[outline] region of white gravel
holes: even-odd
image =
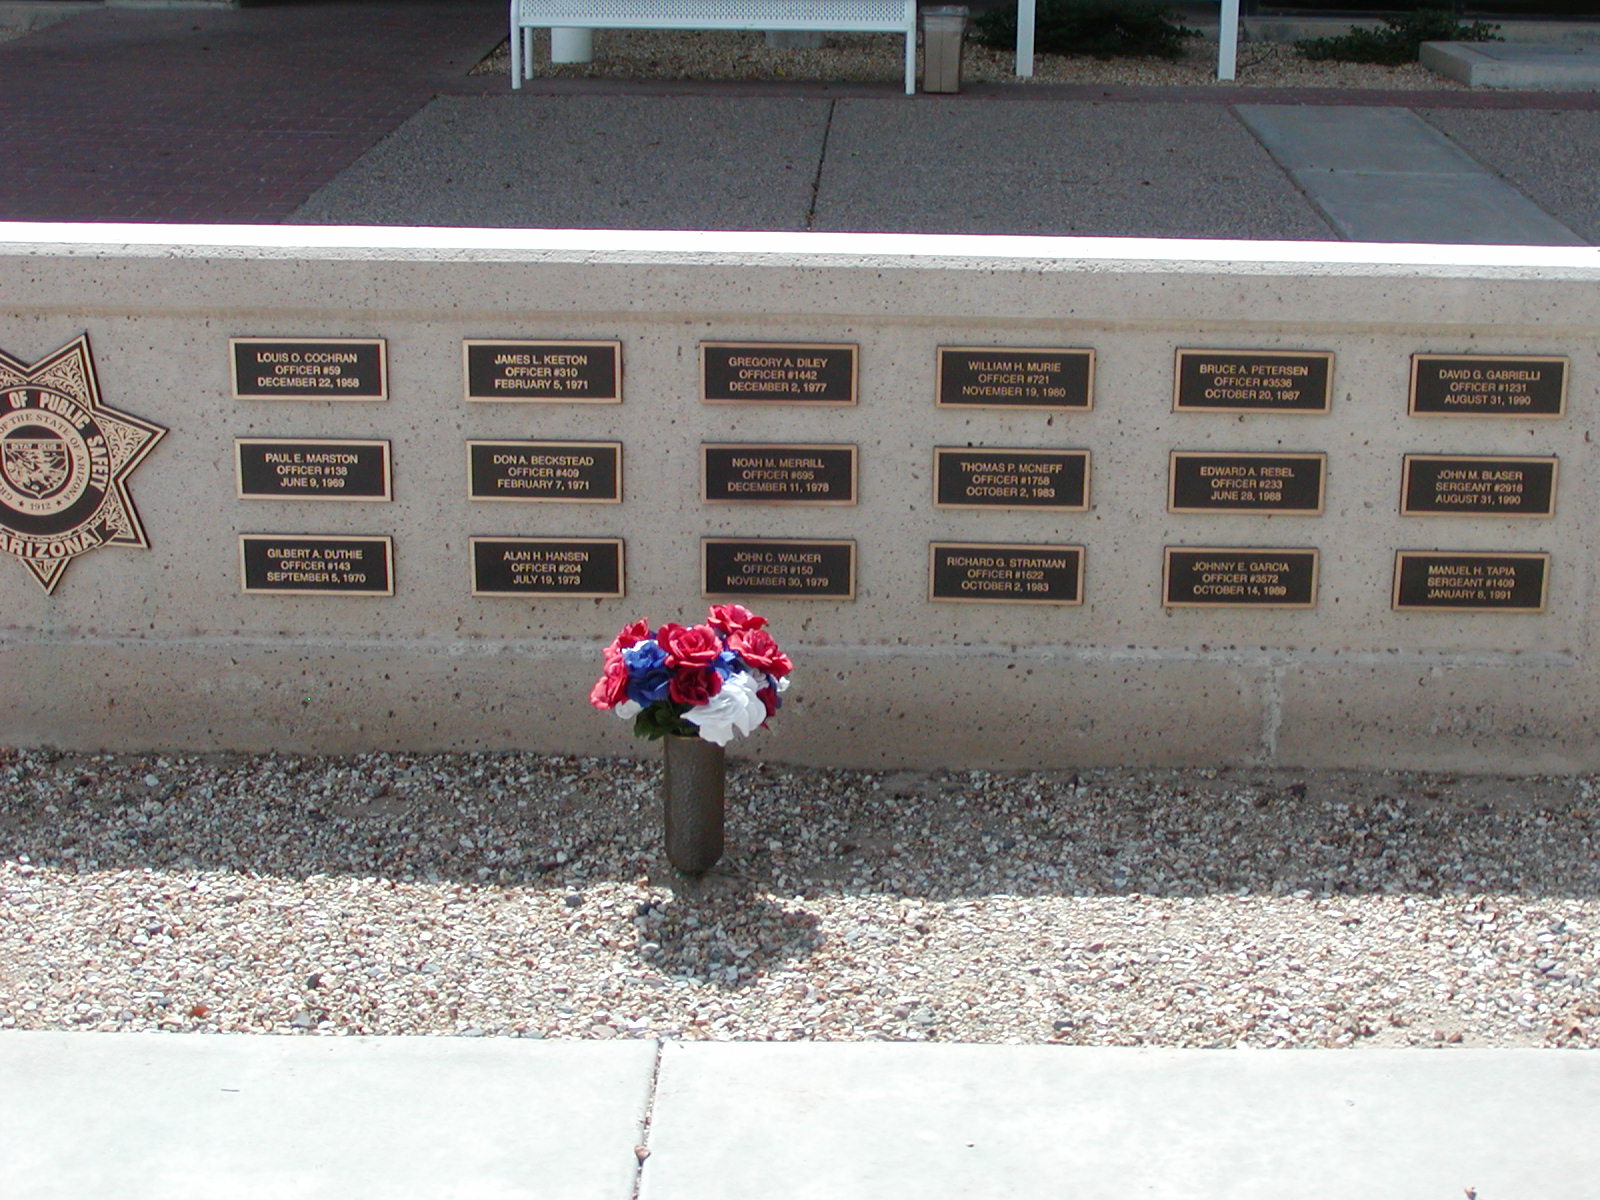
[[[902,83],[904,39],[896,35],[829,34],[820,50],[770,48],[760,32],[599,30],[594,35],[594,62],[587,64],[551,64],[548,32],[535,31],[534,76],[642,79],[743,80],[778,79]],[[1071,83],[1105,85],[1260,87],[1344,87],[1411,90],[1457,90],[1466,86],[1414,63],[1398,67],[1304,60],[1288,43],[1241,42],[1234,82],[1216,80],[1216,42],[1192,38],[1177,62],[1151,58],[1096,59],[1091,57],[1036,54],[1034,76],[1022,80],[1014,74],[1014,53],[981,46],[969,36],[963,50],[963,81],[999,83]],[[507,74],[510,52],[504,45],[475,68],[473,74]]]
[[[1515,1045],[1600,1046],[1600,788],[1596,779],[1473,780],[1435,776],[1280,772],[870,773],[737,764],[730,776],[729,851],[719,869],[700,883],[673,874],[661,861],[656,762],[501,755],[315,757],[115,757],[0,750],[0,1027],[266,1033],[511,1035],[572,1038],[927,1040],[1172,1046]]]

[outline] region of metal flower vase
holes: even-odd
[[[668,736],[662,739],[665,753],[662,780],[667,858],[674,868],[697,875],[710,869],[721,857],[724,847],[724,811],[726,760],[724,748],[698,736]]]

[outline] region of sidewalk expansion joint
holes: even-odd
[[[808,231],[813,229],[820,192],[823,171],[827,160],[828,146],[837,103],[837,99],[830,99],[828,106],[816,167],[813,178],[809,203],[804,228]]]
[[[664,1050],[664,1042],[658,1039],[655,1044],[655,1052],[639,1128],[639,1140],[634,1149],[636,1161],[631,1196],[631,1200],[639,1200],[645,1164],[651,1153],[650,1138],[654,1106],[658,1089]]]

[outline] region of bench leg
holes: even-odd
[[[914,95],[916,91],[916,37],[914,32],[908,32],[906,36],[905,61],[905,87],[907,95]]]
[[[520,89],[523,77],[524,37],[525,31],[513,23],[510,28],[510,65],[511,85],[512,89]]]

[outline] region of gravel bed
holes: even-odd
[[[656,762],[517,754],[154,757],[0,751],[0,1028],[769,1040],[943,1040],[1188,1047],[1389,1045],[1600,1046],[1600,782],[1593,778],[1497,780],[1403,774],[1177,771],[895,773],[811,770],[740,761],[730,769],[729,854],[700,882],[676,875],[661,861]]]
[[[592,64],[551,64],[548,31],[535,32],[535,77],[724,80],[776,79],[903,83],[903,39],[895,35],[829,34],[820,50],[770,48],[760,32],[595,30]],[[1064,83],[1114,85],[1258,87],[1343,87],[1403,90],[1459,90],[1466,86],[1414,63],[1398,67],[1304,60],[1288,43],[1241,42],[1233,82],[1216,80],[1216,42],[1192,38],[1177,62],[1151,58],[1099,59],[1036,53],[1034,77],[1019,79],[1014,73],[1014,53],[981,46],[968,37],[963,54],[963,81],[998,83]],[[507,74],[510,50],[504,45],[474,68],[473,74]]]

